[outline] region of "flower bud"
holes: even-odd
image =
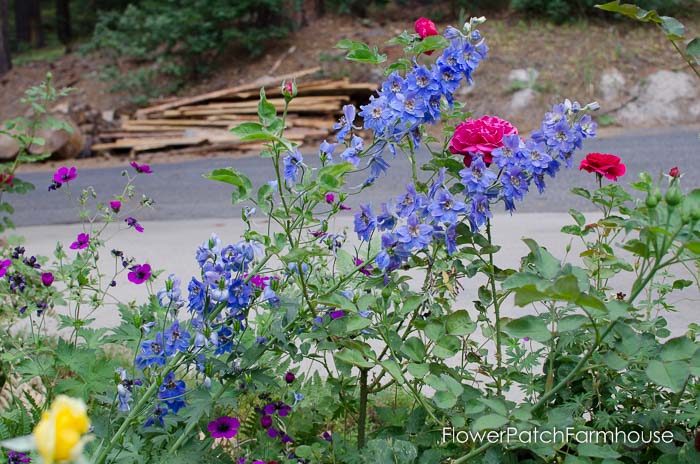
[[[296,83],[294,80],[284,80],[281,87],[282,94],[286,102],[288,103],[297,96],[298,91]]]
[[[87,409],[83,401],[59,395],[52,404],[49,410],[44,412],[41,419],[34,429],[34,436],[38,452],[45,463],[74,460],[80,456],[85,442],[83,435],[87,433],[90,426],[90,422],[87,415]]]
[[[655,193],[649,193],[646,198],[645,203],[648,208],[655,208],[658,204],[659,201],[654,194]]]
[[[676,165],[675,167],[671,168],[668,174],[670,177],[675,179],[680,177],[681,174],[679,169]]]
[[[665,197],[665,201],[670,207],[674,207],[680,204],[682,200],[683,196],[681,191],[676,185],[672,185],[667,191]]]

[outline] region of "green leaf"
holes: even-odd
[[[353,332],[361,330],[369,327],[372,323],[370,319],[355,315],[346,318],[346,328],[348,332]]]
[[[604,459],[616,459],[621,455],[608,445],[599,445],[592,443],[582,443],[577,446],[578,455]]]
[[[220,168],[214,170],[208,174],[205,174],[204,177],[210,180],[226,183],[235,187],[235,188],[232,194],[232,202],[235,203],[248,199],[252,190],[252,184],[249,178],[232,168]]]
[[[444,37],[440,35],[435,35],[426,37],[419,42],[416,43],[411,49],[411,53],[418,55],[429,51],[440,50],[445,48],[449,45],[449,41]]]
[[[474,421],[472,428],[476,433],[483,430],[489,430],[498,429],[506,425],[510,421],[506,417],[496,414],[485,414],[487,415],[481,416]]]
[[[476,324],[471,319],[467,311],[465,310],[458,310],[446,316],[445,321],[445,327],[446,331],[449,335],[462,336],[468,335],[472,333],[476,330]]]
[[[424,361],[426,356],[426,350],[422,340],[416,337],[409,337],[403,344],[401,348],[401,352],[407,356],[412,360],[419,363]]]
[[[676,19],[672,17],[666,16],[661,16],[661,26],[665,33],[668,39],[673,41],[682,39],[685,34],[685,26],[681,22]]]
[[[534,263],[536,268],[544,278],[550,279],[556,276],[560,269],[560,262],[550,253],[545,249],[541,247],[533,239],[523,239],[523,241],[530,249],[534,259]]]
[[[331,191],[335,191],[344,184],[345,178],[345,174],[353,170],[354,166],[350,162],[345,162],[322,167],[318,173],[318,181],[323,193]]]
[[[258,106],[258,115],[261,122],[264,126],[268,126],[276,117],[276,109],[274,105],[267,100],[265,94],[264,87],[261,87],[260,92],[260,98]]]
[[[686,48],[686,54],[698,64],[700,64],[700,37],[696,37],[689,42]]]
[[[334,356],[336,360],[359,367],[368,369],[374,367],[374,365],[366,360],[357,350],[345,348],[335,353]]]
[[[686,380],[690,373],[688,364],[679,361],[663,362],[657,360],[653,360],[649,362],[645,372],[648,378],[654,383],[660,386],[668,388],[675,393],[680,392],[683,388]]]
[[[448,409],[452,407],[456,404],[457,400],[457,396],[452,393],[452,392],[448,390],[446,391],[436,391],[433,397],[433,400],[438,407],[442,409]]]
[[[404,383],[404,379],[401,368],[397,362],[393,360],[385,360],[380,363],[386,370],[397,382],[400,386]]]
[[[683,336],[668,340],[663,346],[660,353],[660,358],[664,361],[678,361],[691,359],[699,347],[695,342],[691,341],[688,337]]]
[[[540,317],[532,315],[528,315],[523,317],[509,321],[503,328],[503,331],[512,337],[521,339],[527,337],[542,343],[546,342],[551,338],[551,334],[545,323]]]

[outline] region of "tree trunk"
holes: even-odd
[[[60,42],[68,47],[72,38],[72,32],[70,10],[69,0],[56,0],[56,25],[57,35]]]
[[[1,76],[8,72],[12,67],[9,43],[8,13],[8,0],[0,0],[0,76]]]
[[[31,39],[30,24],[31,9],[30,0],[15,0],[14,4],[15,22],[15,28],[16,40],[18,44],[23,43],[29,43]]]
[[[32,44],[38,48],[45,46],[45,41],[41,18],[41,9],[40,0],[24,0],[30,3],[30,32]]]

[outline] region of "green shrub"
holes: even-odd
[[[560,23],[565,22],[574,18],[593,15],[597,14],[594,5],[606,2],[599,0],[511,0],[511,7],[517,11],[539,16],[543,16],[555,22]],[[672,14],[681,12],[691,5],[689,0],[637,0],[632,2],[645,9],[655,9],[661,14]]]
[[[130,5],[122,12],[108,12],[101,14],[87,50],[101,50],[116,62],[125,57],[140,68],[139,74],[153,76],[144,82],[151,84],[164,76],[177,86],[186,80],[206,74],[210,69],[212,62],[218,58],[222,51],[230,47],[242,47],[251,55],[260,54],[268,40],[285,36],[287,29],[282,0],[147,0],[138,5]]]

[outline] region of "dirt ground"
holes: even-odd
[[[624,21],[611,23],[594,21],[579,22],[558,26],[543,21],[527,20],[512,15],[488,20],[481,28],[490,49],[490,56],[475,74],[475,85],[461,94],[461,99],[474,114],[496,114],[507,116],[524,132],[531,131],[551,104],[565,98],[587,102],[600,99],[599,79],[602,72],[613,67],[620,71],[627,81],[633,83],[660,69],[682,70],[686,65],[667,40],[655,28]],[[231,53],[225,54],[217,71],[206,79],[188,86],[181,95],[192,95],[254,80],[268,74],[270,69],[276,67],[275,75],[320,65],[326,77],[348,77],[357,81],[381,82],[382,70],[344,61],[342,52],[333,47],[342,38],[361,40],[377,46],[389,55],[389,61],[402,55],[400,47],[386,47],[386,41],[403,30],[412,28],[412,23],[389,20],[380,22],[343,16],[328,15],[293,33],[287,38],[272,45],[266,54],[255,58]],[[52,71],[57,87],[69,86],[77,89],[69,98],[75,102],[87,103],[98,111],[117,110],[117,114],[127,114],[135,109],[127,95],[109,92],[111,85],[100,76],[105,63],[99,56],[71,53],[50,62],[35,61],[17,67],[0,79],[0,121],[25,111],[19,100],[24,89],[41,81],[47,71]],[[534,67],[540,74],[534,86],[536,96],[529,108],[516,114],[508,114],[508,105],[515,90],[507,77],[511,70]],[[700,33],[700,17],[683,19],[690,32]],[[93,163],[110,163],[108,158],[98,158]],[[437,24],[441,30],[448,24]],[[613,110],[604,106],[602,112]]]

